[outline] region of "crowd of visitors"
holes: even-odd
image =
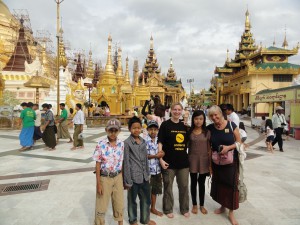
[[[39,105],[31,102],[24,102],[20,105],[23,109],[21,112],[20,117],[22,121],[22,128],[19,136],[21,147],[20,151],[24,151],[32,149],[34,144],[37,140],[42,139],[45,144],[45,149],[50,151],[54,150],[60,139],[69,139],[69,143],[73,143],[71,150],[79,149],[84,147],[83,142],[83,126],[85,121],[84,114],[82,111],[82,105],[78,103],[76,106],[76,112],[73,118],[72,122],[68,122],[68,112],[65,108],[65,103],[60,103],[61,112],[59,117],[56,121],[52,109],[52,105],[45,103],[41,105],[42,110],[39,109]],[[71,123],[75,124],[74,125],[74,129],[73,140],[70,134],[68,128]],[[74,114],[72,113],[70,108],[70,115]]]

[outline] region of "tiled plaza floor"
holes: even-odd
[[[86,138],[84,150],[70,151],[71,145],[66,140],[62,140],[57,147],[57,151],[46,151],[42,142],[38,142],[32,151],[19,153],[19,142],[18,137],[19,131],[13,130],[0,130],[0,184],[24,182],[50,179],[48,190],[28,193],[0,196],[0,225],[92,225],[94,216],[95,194],[95,176],[92,172],[95,163],[91,159],[96,142],[100,137],[105,135],[103,127],[95,129],[85,129]],[[258,132],[247,126],[248,138],[247,142],[252,144],[247,151],[249,156],[245,164],[245,180],[248,190],[248,201],[242,204],[236,212],[236,217],[241,225],[285,225],[300,224],[300,142],[293,139],[284,142],[284,153],[278,152],[278,146],[274,154],[267,153],[263,141]],[[189,225],[208,224],[220,225],[230,224],[227,218],[227,214],[214,215],[213,211],[218,205],[209,197],[209,191],[207,187],[205,205],[209,212],[209,215],[196,214],[187,219],[179,214],[177,185],[174,181],[175,209],[174,207],[175,219],[169,219],[165,216],[160,218],[151,215],[152,219],[156,221],[158,225]],[[109,206],[106,224],[116,224],[112,219],[112,210]],[[129,134],[124,127],[120,137],[124,140]],[[162,196],[158,196],[157,208],[162,209]],[[124,224],[128,224],[127,208],[124,209],[125,219]],[[126,192],[125,199],[126,204]]]

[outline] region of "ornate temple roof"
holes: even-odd
[[[24,64],[26,60],[28,64],[32,62],[31,54],[30,56],[28,49],[27,41],[25,37],[25,32],[24,27],[23,25],[24,21],[22,18],[20,21],[21,25],[19,31],[19,36],[13,53],[5,67],[4,66],[3,71],[17,71],[21,72],[25,71],[25,66]]]
[[[153,38],[151,35],[150,42],[150,48],[148,52],[147,58],[145,63],[141,74],[139,78],[139,82],[141,83],[142,82],[142,78],[144,77],[146,84],[149,77],[154,74],[160,74],[161,70],[160,71],[159,65],[157,61],[157,58],[154,49]]]
[[[76,82],[77,82],[81,79],[79,78],[83,78],[84,80],[85,76],[84,69],[81,62],[81,58],[80,54],[78,54],[78,58],[77,60],[76,67],[72,80]]]
[[[169,67],[166,79],[166,81],[176,81],[177,77],[176,78],[176,73],[173,67],[172,57],[170,60],[170,67]]]
[[[241,37],[241,40],[239,44],[239,48],[236,52],[234,59],[230,60],[228,54],[228,49],[227,52],[227,57],[224,66],[215,68],[215,73],[220,75],[222,74],[226,76],[237,73],[247,67],[252,66],[257,69],[274,69],[299,69],[298,65],[288,63],[288,57],[297,54],[299,48],[298,46],[292,49],[287,49],[286,32],[283,45],[284,48],[275,47],[275,41],[274,39],[273,46],[267,47],[262,47],[262,43],[259,47],[255,45],[255,41],[251,32],[251,27],[248,9],[246,12],[245,27],[244,31]]]

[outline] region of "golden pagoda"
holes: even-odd
[[[255,41],[251,32],[251,26],[248,9],[245,15],[245,28],[240,41],[238,50],[236,50],[234,59],[230,59],[228,50],[224,66],[215,68],[215,73],[217,76],[212,79],[211,83],[213,86],[214,95],[216,104],[225,103],[229,103],[233,105],[236,111],[241,111],[247,108],[251,102],[251,96],[262,90],[279,88],[289,86],[294,78],[300,73],[300,65],[292,64],[288,62],[288,57],[298,54],[298,47],[291,49],[287,49],[287,45],[286,34],[284,38],[283,49],[275,46],[265,47],[255,45]],[[259,104],[256,108],[256,114],[260,115],[273,109],[263,104]]]
[[[99,104],[102,102],[106,102],[109,106],[112,115],[117,115],[124,114],[126,110],[131,110],[135,107],[142,107],[147,99],[148,101],[151,96],[159,96],[161,100],[162,104],[170,105],[174,102],[179,101],[185,94],[184,90],[182,86],[181,80],[177,80],[172,60],[170,62],[170,67],[168,71],[167,77],[162,76],[153,46],[153,38],[151,35],[150,44],[150,49],[148,53],[146,61],[141,73],[139,74],[138,61],[134,59],[133,74],[133,78],[132,82],[130,81],[129,66],[129,57],[126,58],[126,65],[125,74],[123,74],[122,59],[122,52],[121,48],[118,48],[117,53],[117,58],[114,57],[114,66],[112,61],[112,39],[109,34],[108,41],[108,48],[107,61],[104,72],[97,79],[94,75],[94,80],[99,79],[96,87],[98,91],[93,91],[91,95],[92,99]]]

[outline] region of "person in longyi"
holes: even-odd
[[[66,109],[65,108],[65,103],[60,103],[60,107],[61,111],[60,118],[55,122],[58,123],[59,123],[57,131],[57,144],[59,141],[59,139],[69,139],[69,142],[67,143],[72,143],[73,141],[70,135],[68,128],[68,123],[67,121],[68,117],[68,113]]]

